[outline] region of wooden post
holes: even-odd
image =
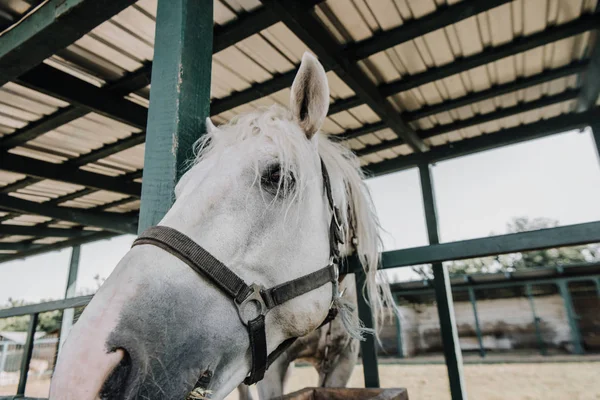
[[[378,368],[377,353],[375,338],[373,335],[365,335],[365,340],[360,342],[361,348],[361,355],[363,366],[363,371],[365,383],[365,387],[370,388],[380,388]],[[367,303],[362,295],[362,290],[366,280],[366,276],[363,270],[361,269],[355,272],[355,276],[357,291],[357,297],[359,318],[363,323],[366,328],[374,328],[374,323],[371,307]]]
[[[432,266],[434,277],[433,281],[441,330],[442,341],[450,386],[451,400],[466,400],[467,396],[465,388],[462,358],[454,314],[452,294],[448,272],[441,262],[434,262]],[[430,245],[439,244],[437,213],[432,178],[429,164],[420,164],[419,168],[426,223]]]
[[[20,376],[16,395],[19,397],[23,397],[25,393],[25,390],[28,377],[28,372],[32,355],[34,344],[36,330],[38,319],[38,315],[38,313],[31,314],[29,323],[28,327],[27,336],[26,342],[23,349],[23,354],[21,359]]]
[[[526,293],[530,306],[533,316],[534,327],[535,329],[536,337],[541,355],[546,356],[547,352],[545,344],[542,336],[540,324],[540,319],[537,315],[534,300],[531,289],[531,284],[526,284]]]
[[[78,272],[81,248],[79,245],[73,247],[70,262],[64,299],[75,296],[76,292],[76,284]],[[73,324],[74,314],[74,308],[64,309],[61,324],[58,352],[60,352]]]
[[[206,131],[205,119],[209,116],[213,33],[213,0],[159,0],[158,4],[150,102],[145,152],[142,192],[142,199],[138,232],[158,223],[170,208],[174,199],[174,187],[184,171],[185,163],[193,156],[192,147],[195,141]]]

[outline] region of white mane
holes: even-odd
[[[380,326],[386,315],[385,306],[396,308],[385,275],[377,270],[380,260],[381,242],[379,234],[379,222],[357,157],[346,147],[333,141],[320,131],[314,139],[318,141],[318,153],[324,162],[331,177],[331,184],[336,202],[342,214],[342,223],[347,247],[352,249],[351,240],[353,235],[357,240],[356,249],[367,278],[365,287],[375,319],[376,326]],[[208,133],[200,138],[195,145],[195,158],[192,165],[204,162],[211,165],[218,160],[219,156],[234,144],[244,141],[244,152],[262,151],[266,139],[274,145],[282,176],[292,170],[296,181],[295,195],[286,201],[301,201],[308,179],[315,179],[314,174],[307,174],[306,168],[301,168],[309,160],[314,159],[315,145],[295,126],[290,111],[280,106],[272,106],[234,117],[229,123],[210,129]],[[258,164],[256,170],[256,182],[260,183]],[[358,327],[347,329],[358,332]],[[350,232],[350,227],[354,227],[354,232]],[[322,179],[320,174],[315,178]]]

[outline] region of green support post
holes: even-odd
[[[547,351],[545,343],[544,343],[540,325],[540,318],[537,316],[534,299],[532,293],[531,284],[526,284],[525,288],[528,299],[533,316],[534,327],[535,331],[536,337],[541,355],[545,356],[547,355]]]
[[[73,247],[70,262],[65,293],[65,299],[76,296],[76,284],[78,272],[81,248],[79,245]],[[59,347],[58,352],[60,353],[61,350],[73,324],[74,314],[74,308],[64,309],[62,317],[59,341]]]
[[[396,315],[396,328],[397,350],[397,355],[400,359],[405,357],[403,346],[402,330],[402,326],[400,318],[400,315]]]
[[[467,400],[467,395],[465,388],[462,357],[456,325],[454,311],[452,293],[447,269],[440,263],[433,263],[432,266],[434,278],[433,282],[441,330],[442,341],[450,386],[451,400]],[[432,176],[429,164],[420,164],[419,168],[421,185],[428,236],[430,245],[439,244],[437,214]]]
[[[474,316],[475,324],[475,328],[478,341],[480,355],[483,359],[486,355],[485,348],[484,349],[482,334],[479,321],[476,300],[476,296],[473,287],[469,287],[468,290],[469,294],[469,298],[472,306]]]
[[[28,373],[33,350],[35,337],[35,334],[38,321],[38,313],[33,313],[35,314],[31,314],[29,323],[28,327],[27,336],[26,342],[23,348],[23,354],[21,360],[20,372],[20,376],[16,396],[19,397],[23,397],[25,394],[25,390],[28,377]]]
[[[175,185],[185,171],[185,164],[193,155],[192,147],[195,141],[206,131],[205,119],[209,116],[213,33],[213,0],[159,0],[158,3],[151,90],[143,174],[142,199],[138,232],[158,223],[172,205]]]
[[[363,366],[363,371],[365,383],[365,387],[370,388],[379,388],[380,386],[378,367],[376,342],[374,335],[365,335],[365,340],[360,342],[361,348],[361,355]],[[374,322],[371,308],[367,303],[362,294],[362,288],[365,286],[366,276],[363,270],[355,271],[355,278],[357,290],[358,313],[360,319],[366,328],[374,328]]]
[[[595,284],[598,297],[600,298],[600,277],[597,277],[594,281]]]
[[[560,279],[557,283],[559,290],[561,297],[562,295],[567,316],[571,334],[571,338],[573,345],[573,352],[576,354],[584,354],[584,351],[582,343],[582,339],[578,323],[579,318],[576,313],[574,308],[570,291],[568,287],[568,283],[565,279]]]

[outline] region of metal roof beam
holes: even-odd
[[[388,101],[380,95],[377,88],[355,62],[348,60],[343,50],[323,25],[305,7],[300,6],[298,0],[261,0],[263,4],[279,16],[289,29],[317,55],[322,63],[330,69],[334,70],[347,85],[400,137],[401,137],[417,152],[426,151],[427,147],[420,138],[416,135],[411,127],[406,124]]]
[[[113,94],[106,90],[45,64],[41,64],[17,78],[18,83],[29,88],[60,99],[69,103],[73,106],[95,112],[142,130],[146,128],[147,116],[147,108],[128,100],[117,94]]]
[[[94,28],[129,6],[134,4],[136,0],[50,0],[23,20],[19,24],[3,34],[0,40],[0,86],[16,78],[53,55],[58,51],[67,47]]]
[[[591,59],[590,66],[582,75],[580,80],[581,94],[578,100],[577,109],[579,111],[586,111],[595,106],[600,95],[600,33],[596,30],[590,38],[593,44],[591,48],[590,61]]]
[[[423,139],[430,138],[439,135],[475,126],[481,124],[541,108],[563,102],[576,99],[579,95],[579,89],[569,89],[559,94],[550,96],[545,96],[532,102],[520,103],[514,106],[505,108],[489,113],[483,114],[479,114],[471,118],[463,120],[459,120],[449,124],[439,125],[430,129],[419,131],[416,133]],[[362,156],[374,153],[404,144],[403,139],[397,139],[387,140],[375,145],[368,146],[355,152],[358,156]]]
[[[467,57],[458,59],[444,66],[430,68],[424,72],[409,76],[397,81],[384,84],[379,86],[381,94],[386,97],[424,85],[483,65],[554,42],[586,32],[600,27],[600,21],[596,15],[584,15],[578,19],[528,36],[518,37],[506,44],[490,48],[480,53]]]
[[[594,109],[584,113],[572,113],[532,123],[498,131],[491,134],[483,135],[469,139],[431,148],[429,152],[421,154],[415,153],[362,167],[369,176],[378,176],[415,167],[420,164],[433,163],[480,152],[544,137],[576,129],[582,129],[589,125],[592,121],[600,119],[600,109]]]
[[[105,190],[137,197],[141,195],[141,185],[135,182],[131,182],[119,177],[111,177],[86,171],[63,164],[55,164],[9,153],[4,153],[0,159],[0,169],[33,177],[43,179],[48,179],[70,183],[100,190]]]
[[[389,30],[377,32],[371,37],[357,43],[351,44],[346,48],[346,53],[349,59],[356,61],[367,58],[372,55],[385,50],[443,28],[499,6],[510,2],[513,0],[488,0],[484,1],[472,0],[466,0],[453,5],[442,5],[437,7],[436,11],[420,18],[407,21],[402,25],[396,28]]]
[[[95,226],[112,232],[136,234],[137,229],[137,218],[116,213],[101,212],[55,206],[24,200],[4,194],[0,194],[0,207],[15,212],[45,216],[59,220],[67,221],[87,226]]]
[[[402,113],[402,116],[408,121],[413,121],[433,115],[476,103],[482,101],[500,96],[557,79],[580,73],[586,70],[590,63],[586,60],[584,61],[575,61],[565,66],[558,68],[545,71],[539,74],[527,77],[518,78],[512,82],[493,86],[485,90],[470,93],[464,96],[432,105],[425,106],[415,111]]]
[[[0,224],[0,235],[17,235],[22,236],[45,237],[63,237],[70,238],[80,236],[82,231],[79,229],[72,229],[54,228],[34,226],[11,225],[7,224]]]
[[[22,250],[15,254],[0,255],[0,263],[21,259],[26,257],[58,250],[88,243],[112,238],[119,235],[118,233],[108,232],[91,232],[81,231],[81,235],[77,237],[52,244],[41,244],[29,243],[23,246]],[[71,305],[76,303],[71,302],[81,298],[74,298],[67,300],[60,300],[56,302],[63,302],[67,301]],[[36,304],[31,306],[24,306],[24,309],[32,309],[30,307],[36,308]],[[2,311],[9,312],[9,310],[0,310],[0,318],[2,318]],[[80,304],[85,306],[86,303]]]

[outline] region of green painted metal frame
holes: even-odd
[[[444,355],[447,368],[450,387],[451,400],[460,400],[467,399],[463,368],[462,355],[456,325],[450,281],[447,269],[441,262],[433,262],[432,267],[434,277],[433,281],[441,332]],[[419,172],[428,238],[430,246],[437,245],[439,239],[436,204],[434,190],[434,185],[429,164],[420,164]]]
[[[361,350],[361,357],[363,365],[363,371],[365,387],[372,388],[380,388],[380,383],[377,356],[377,345],[373,335],[366,335],[365,340],[360,342]],[[370,329],[374,329],[374,322],[371,308],[365,299],[361,294],[366,281],[366,277],[365,273],[362,269],[355,273],[355,278],[357,290],[358,313],[361,320],[366,328]]]
[[[67,299],[75,296],[76,290],[76,285],[80,262],[81,246],[77,244],[77,246],[72,247],[71,257],[70,259],[64,298]],[[61,326],[59,336],[59,341],[58,352],[59,354],[73,324],[74,316],[74,308],[64,309],[62,315]]]
[[[572,345],[574,354],[584,354],[583,342],[578,322],[579,318],[574,308],[571,294],[568,286],[568,282],[564,280],[557,281],[557,285],[560,294],[563,300],[568,321],[570,329]]]
[[[206,129],[205,120],[210,114],[210,91],[213,39],[213,0],[158,0],[155,49],[145,152],[139,232],[158,223],[173,204],[175,184],[184,173],[186,162],[193,157],[193,144]]]
[[[89,226],[96,226],[113,232],[122,233],[136,233],[137,218],[119,214],[78,209],[47,205],[21,199],[0,193],[0,204],[3,209],[13,211],[31,214],[47,216],[53,218]]]
[[[540,323],[540,319],[537,315],[534,298],[532,294],[532,284],[526,284],[525,286],[526,290],[526,294],[528,298],[528,302],[529,302],[533,317],[533,322],[535,330],[536,338],[538,344],[539,350],[541,355],[546,356],[547,354],[547,349],[543,337],[541,330]]]
[[[407,266],[489,256],[516,252],[595,243],[600,242],[600,221],[592,222],[527,232],[445,243],[386,252],[382,254],[382,268],[386,269]]]
[[[38,315],[39,314],[35,313],[31,315],[28,326],[26,343],[23,348],[23,352],[21,360],[20,374],[16,396],[20,397],[24,396],[28,377],[29,367],[32,356],[36,330],[38,322]]]
[[[404,351],[404,347],[402,331],[402,326],[401,317],[400,315],[396,315],[395,319],[396,325],[396,335],[397,353],[397,357],[402,358],[406,357],[405,356]]]
[[[50,0],[10,30],[2,35],[0,42],[0,87],[16,78],[61,50],[70,45],[94,28],[132,4],[136,0]]]
[[[485,348],[483,342],[482,331],[480,325],[479,317],[477,307],[477,300],[474,288],[470,287],[468,291],[469,295],[469,299],[472,307],[474,318],[476,334],[478,342],[480,355],[483,359],[486,355]]]

